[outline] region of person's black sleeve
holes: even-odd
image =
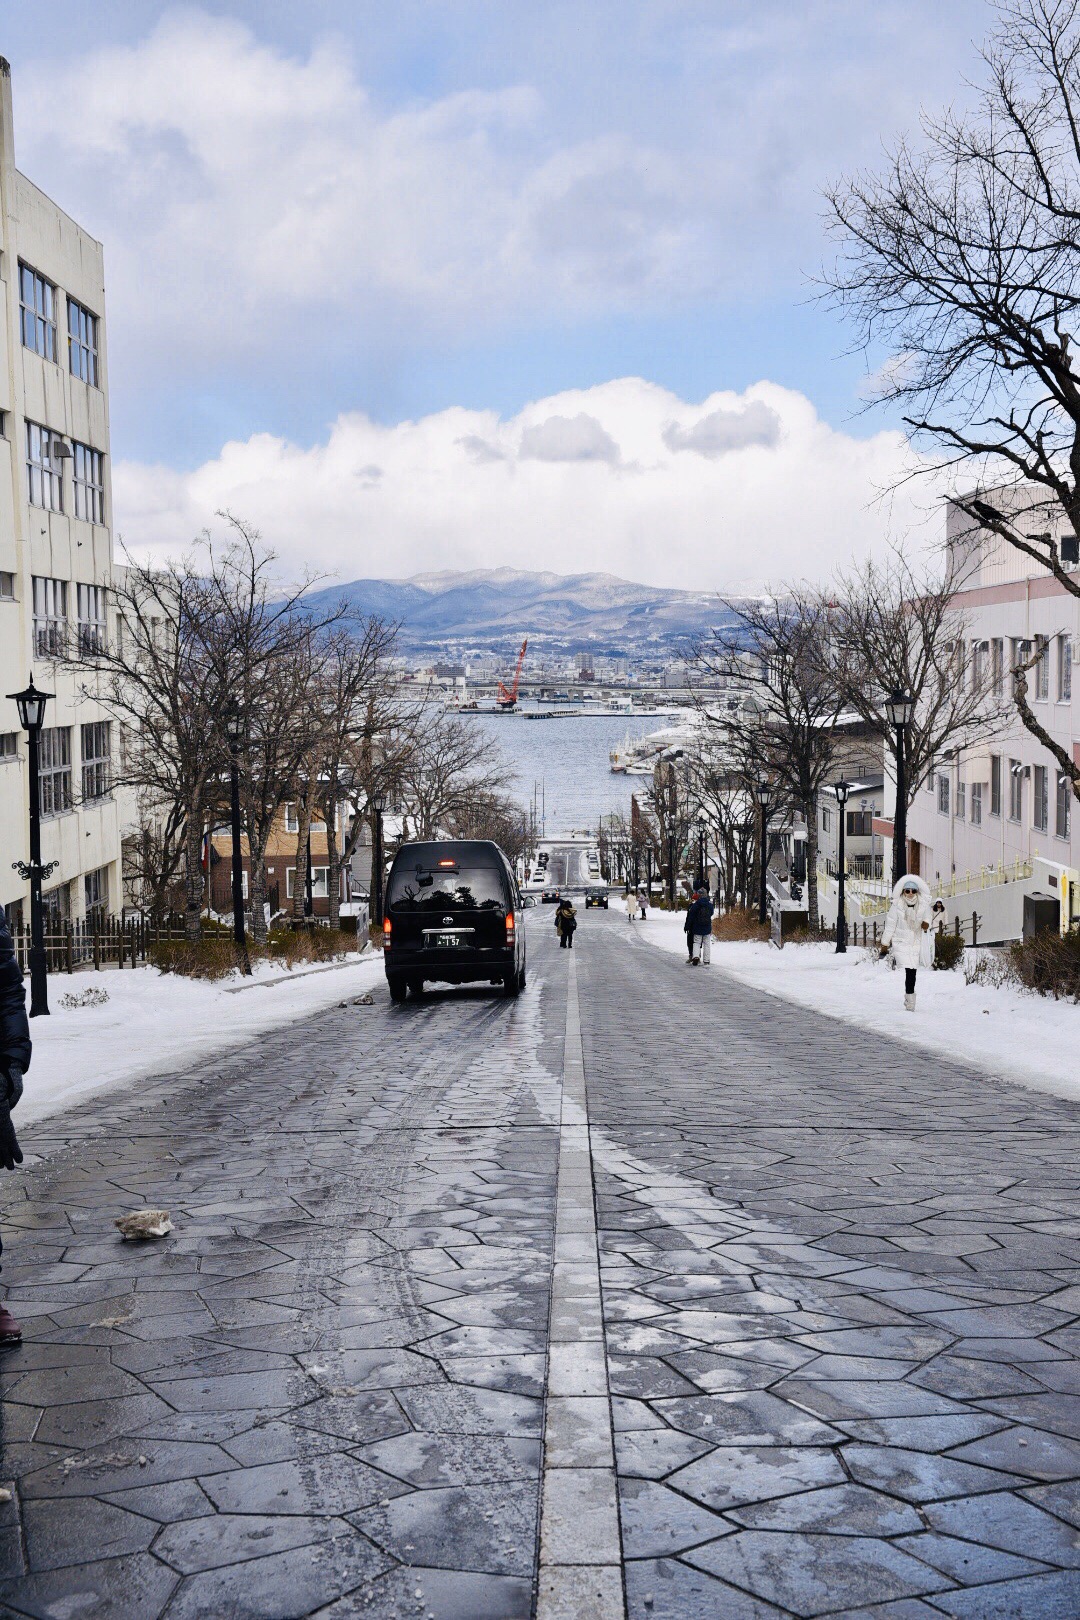
[[[30,1066],[32,1050],[25,1001],[25,992],[22,973],[17,963],[12,939],[2,909],[0,909],[0,1068],[12,1062],[25,1072]]]

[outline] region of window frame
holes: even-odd
[[[989,816],[1001,819],[1003,812],[1004,797],[1003,786],[1003,756],[999,753],[990,753],[990,797]]]
[[[107,865],[87,872],[83,875],[84,914],[89,923],[105,920],[109,913],[109,869]]]
[[[32,576],[33,637],[34,657],[39,658],[60,658],[66,656],[68,636],[68,582],[48,576]]]
[[[1072,796],[1070,779],[1066,771],[1057,771],[1056,776],[1055,807],[1055,837],[1065,840],[1071,838],[1071,802]]]
[[[82,723],[80,730],[81,784],[83,803],[99,802],[110,797],[112,792],[111,753],[111,724],[107,719]]]
[[[950,778],[947,772],[937,772],[936,777],[936,806],[938,814],[949,816],[951,812]]]
[[[1033,651],[1037,652],[1037,661],[1034,667],[1035,683],[1035,701],[1045,702],[1049,700],[1050,668],[1050,639],[1042,635],[1035,635]]]
[[[57,354],[56,306],[59,294],[56,285],[30,264],[20,259],[18,263],[18,282],[20,321],[20,337],[22,346],[50,363],[56,363]],[[27,303],[27,277],[32,283],[32,302]],[[28,326],[32,329],[34,341],[27,342]],[[41,293],[40,304],[38,300],[39,288]]]
[[[52,441],[59,436],[51,429],[28,418],[25,421],[25,448],[24,463],[26,471],[28,504],[48,512],[63,514],[63,472],[54,470],[51,449]]]
[[[41,819],[54,819],[73,810],[74,804],[70,726],[42,728],[39,734],[39,808]],[[50,758],[55,752],[60,758]]]
[[[80,441],[72,440],[73,463],[74,517],[100,526],[105,523],[104,457],[102,452]]]
[[[80,655],[91,656],[104,654],[107,649],[107,595],[105,586],[91,583],[76,583],[77,625],[77,644]],[[86,610],[90,607],[94,609],[93,613]]]
[[[1046,833],[1049,825],[1049,806],[1048,771],[1045,765],[1036,764],[1033,768],[1032,785],[1032,820],[1033,830]]]
[[[86,306],[67,294],[69,373],[93,387],[99,387],[99,344],[98,333],[99,317]],[[77,329],[73,330],[73,314]],[[79,364],[75,364],[77,353],[79,357]]]
[[[1057,703],[1070,703],[1072,699],[1072,637],[1070,633],[1064,632],[1057,636],[1058,662]]]
[[[970,801],[970,826],[982,826],[983,784],[980,782],[972,782],[971,786]]]
[[[1021,761],[1009,758],[1009,807],[1008,820],[1014,824],[1022,824],[1023,818],[1023,766]]]

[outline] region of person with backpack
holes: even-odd
[[[555,915],[554,926],[559,934],[560,948],[573,948],[573,936],[577,926],[575,907],[568,897],[563,897],[559,902]]]
[[[702,885],[695,890],[688,910],[685,928],[688,942],[690,965],[711,965],[711,943],[714,908],[707,891]]]

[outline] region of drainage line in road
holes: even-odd
[[[574,956],[569,961],[549,1342],[548,1382],[544,1440],[539,1584],[537,1620],[622,1620],[625,1615],[616,1475],[602,1310],[590,1138]]]

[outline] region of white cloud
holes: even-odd
[[[730,452],[753,447],[773,448],[779,440],[781,423],[777,412],[758,398],[739,409],[716,409],[687,427],[675,422],[667,425],[662,434],[668,449],[693,451],[709,458],[716,458]]]
[[[289,572],[311,566],[341,579],[504,565],[564,572],[603,570],[647,582],[707,589],[731,589],[827,575],[840,564],[916,527],[921,539],[936,529],[932,490],[903,484],[887,503],[879,497],[910,468],[910,452],[896,431],[859,439],[823,423],[804,395],[764,382],[741,394],[717,393],[695,407],[643,379],[628,378],[535,401],[513,419],[457,408],[387,427],[359,413],[339,416],[325,441],[306,448],[266,434],[225,445],[217,457],[189,473],[121,461],[113,471],[118,524],[129,545],[153,555],[179,552],[223,508],[256,523]],[[775,417],[778,432],[725,455],[687,454],[669,444],[671,423],[748,422],[764,427]],[[528,447],[547,444],[545,456]]]
[[[520,458],[554,462],[604,461],[615,464],[619,459],[619,447],[594,416],[582,412],[571,418],[564,416],[552,416],[543,421],[525,428],[521,437],[519,452]]]

